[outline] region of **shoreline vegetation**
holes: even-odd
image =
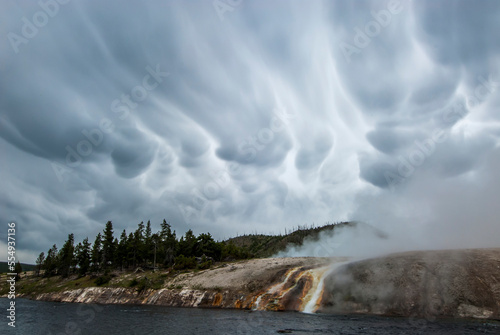
[[[36,265],[22,264],[17,267],[18,279],[17,287],[18,293],[26,295],[55,292],[65,289],[73,289],[85,287],[132,287],[140,290],[161,288],[166,279],[180,274],[227,266],[238,261],[270,257],[292,245],[301,245],[306,238],[312,240],[317,239],[320,232],[333,230],[336,226],[355,225],[355,223],[341,222],[315,227],[300,226],[288,233],[276,235],[252,234],[237,236],[221,242],[214,240],[210,233],[202,233],[197,236],[190,229],[179,239],[169,222],[163,220],[160,231],[152,233],[151,222],[140,222],[135,231],[127,234],[126,230],[121,231],[120,240],[114,236],[112,220],[107,222],[103,231],[97,234],[92,244],[87,237],[81,242],[75,245],[74,234],[70,234],[60,250],[55,243],[47,252],[41,252],[36,261]],[[6,286],[0,286],[0,295],[5,294]]]

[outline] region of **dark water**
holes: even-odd
[[[85,334],[277,334],[284,331],[293,334],[494,334],[500,334],[500,322],[443,320],[436,321],[418,320],[403,318],[389,318],[366,316],[324,315],[312,315],[289,312],[253,312],[237,310],[226,310],[160,307],[156,306],[98,305],[40,302],[16,298],[16,326],[15,330],[7,325],[6,310],[9,300],[0,297],[1,310],[5,311],[0,328],[0,334],[51,334],[56,335]]]

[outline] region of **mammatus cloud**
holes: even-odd
[[[60,246],[71,231],[79,241],[88,235],[91,241],[107,220],[112,220],[117,231],[134,229],[139,221],[150,219],[156,228],[165,217],[180,234],[191,228],[197,233],[211,231],[218,239],[248,232],[276,233],[300,224],[321,224],[328,221],[361,220],[406,243],[394,244],[394,248],[431,248],[496,245],[494,239],[498,215],[494,200],[498,198],[497,178],[500,136],[499,87],[500,46],[498,40],[500,5],[495,1],[365,1],[271,2],[260,1],[222,2],[127,2],[83,3],[75,1],[45,0],[35,3],[6,1],[0,5],[0,151],[3,156],[0,172],[3,182],[1,222],[16,221],[22,261],[33,262],[38,253],[56,243]]]

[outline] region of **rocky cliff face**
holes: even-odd
[[[235,303],[238,299],[234,292],[212,292],[204,290],[195,290],[191,289],[177,290],[162,289],[158,290],[146,290],[142,292],[138,292],[134,289],[101,287],[86,288],[55,293],[45,293],[37,295],[34,299],[37,300],[62,302],[83,303],[114,304],[145,304],[184,307],[216,307],[239,308]]]
[[[167,289],[138,291],[128,288],[94,287],[55,293],[41,294],[33,298],[39,300],[86,303],[117,304],[147,304],[186,307],[230,308],[268,310],[289,310],[306,312],[361,313],[423,317],[434,317],[443,316],[489,318],[500,319],[500,249],[482,249],[478,250],[413,252],[354,262],[338,259],[302,258],[258,259],[221,268],[181,275],[165,285],[169,287],[181,286],[185,289]]]

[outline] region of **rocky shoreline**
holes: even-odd
[[[195,273],[181,274],[165,284],[164,288],[139,291],[133,288],[93,287],[24,296],[30,299],[59,302],[111,304],[141,304],[183,307],[225,308],[334,313],[357,313],[392,316],[423,317],[439,317],[500,319],[500,248],[494,249],[451,250],[439,251],[417,251],[390,255],[372,259],[342,263],[344,259],[306,258],[291,258],[257,259]],[[337,268],[332,271],[331,264],[337,264]],[[183,289],[171,288],[177,285]]]
[[[278,258],[256,259],[198,272],[183,273],[165,283],[165,287],[157,290],[149,289],[139,291],[135,288],[93,287],[37,294],[26,294],[22,297],[36,300],[58,302],[109,304],[141,304],[182,307],[256,309],[255,303],[259,296],[267,292],[268,288],[273,285],[279,284],[290,269],[299,269],[308,270],[327,265],[332,261],[328,258]],[[275,310],[285,310],[286,308],[279,306]],[[273,309],[263,306],[259,309]],[[171,287],[183,287],[178,289]]]

